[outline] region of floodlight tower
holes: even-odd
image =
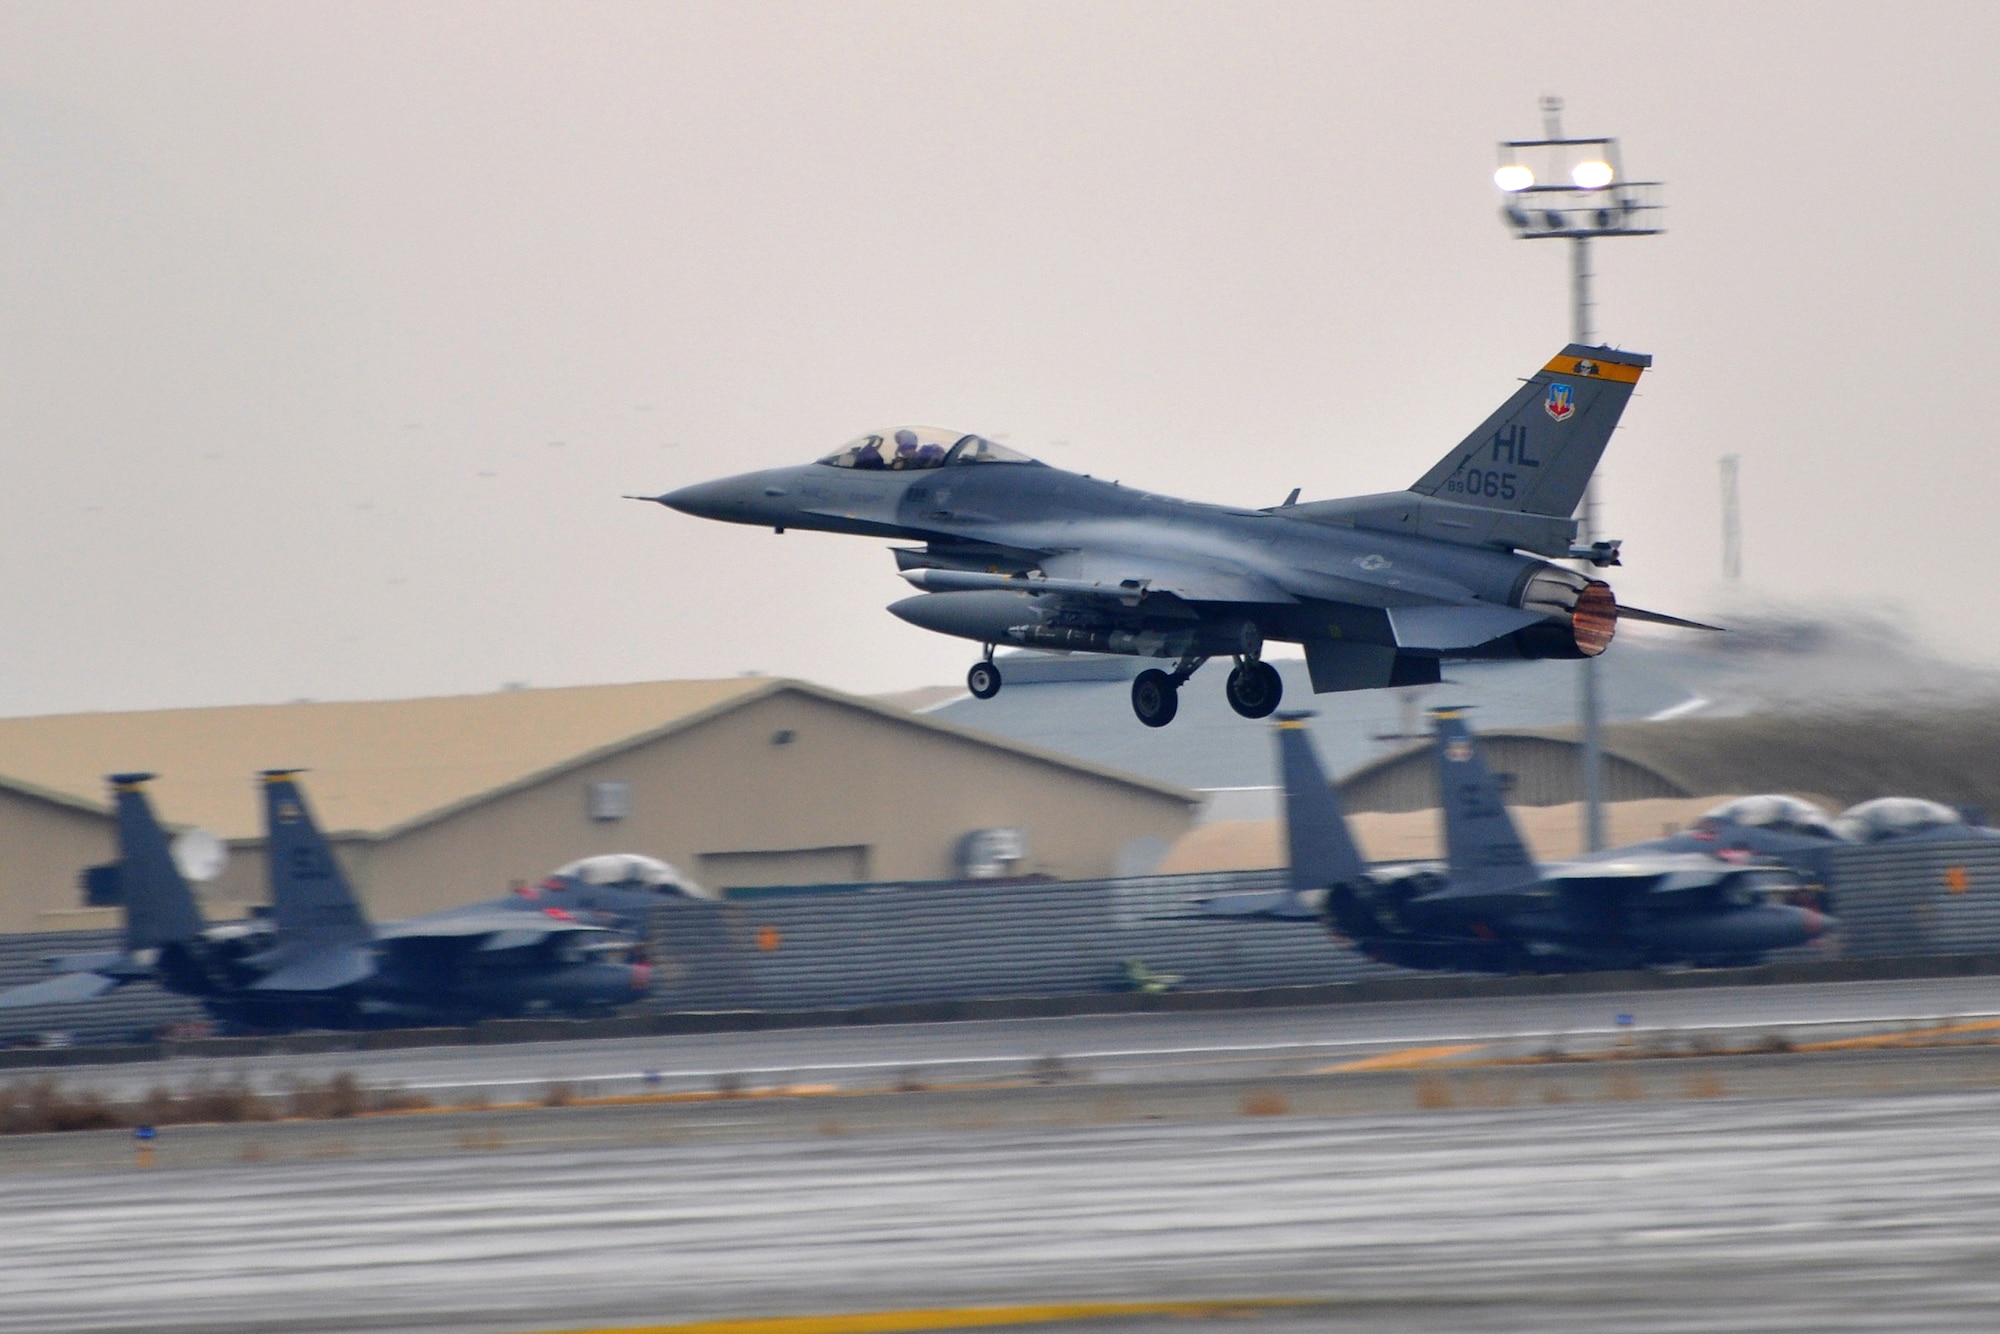
[[[1562,98],[1545,96],[1541,101],[1545,132],[1543,139],[1501,142],[1494,182],[1503,194],[1502,219],[1523,239],[1568,239],[1571,243],[1572,343],[1595,345],[1590,244],[1594,238],[1650,235],[1660,233],[1660,182],[1627,180],[1615,138],[1565,138],[1561,126]],[[1584,841],[1589,852],[1604,847],[1598,660],[1588,657],[1580,663],[1580,711],[1583,737]],[[1579,511],[1579,547],[1587,548],[1599,539],[1595,479],[1587,487]],[[1617,564],[1615,550],[1598,563]]]
[[[1720,457],[1721,479],[1723,552],[1722,561],[1724,578],[1733,585],[1739,583],[1741,578],[1741,534],[1739,496],[1739,468],[1740,456],[1734,453]]]

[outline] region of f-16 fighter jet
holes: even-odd
[[[1251,509],[1188,502],[1049,467],[981,436],[914,426],[863,437],[812,464],[735,476],[645,498],[704,519],[872,536],[918,543],[893,549],[902,577],[923,592],[889,609],[913,625],[983,643],[986,655],[967,674],[972,694],[989,699],[1003,687],[995,646],[1131,655],[1173,661],[1135,676],[1131,702],[1141,722],[1159,728],[1175,717],[1179,689],[1209,657],[1231,658],[1226,696],[1241,716],[1268,717],[1279,705],[1282,680],[1261,654],[1271,640],[1302,644],[1315,693],[1438,682],[1443,658],[1590,658],[1608,648],[1621,616],[1704,629],[1676,618],[1619,606],[1607,584],[1550,561],[1581,560],[1600,568],[1620,563],[1615,540],[1576,548],[1578,502],[1650,356],[1571,344],[1406,491],[1352,498]]]

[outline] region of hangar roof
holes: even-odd
[[[1913,707],[1908,710],[1747,715],[1733,718],[1614,723],[1604,727],[1604,754],[1654,778],[1658,788],[1637,795],[1667,797],[1766,792],[1808,793],[1834,810],[1884,795],[1912,795],[2000,814],[2000,712],[1982,705]],[[1549,772],[1519,774],[1517,803],[1548,804],[1575,799],[1575,729],[1501,729],[1479,732],[1480,739],[1508,750],[1507,765],[1536,764]],[[1361,767],[1341,780],[1343,792],[1382,788],[1397,774],[1428,786],[1422,805],[1436,804],[1428,742],[1414,745]],[[1551,749],[1546,761],[1508,741],[1539,743]]]
[[[592,760],[649,742],[767,696],[792,691],[874,714],[892,724],[953,737],[1193,804],[1195,793],[799,681],[769,677],[506,690],[486,694],[383,701],[307,702],[0,719],[0,786],[45,799],[106,811],[104,774],[137,771],[158,773],[155,796],[163,820],[200,825],[227,839],[261,838],[261,817],[252,778],[262,768],[303,768],[314,807],[328,831],[386,836]]]

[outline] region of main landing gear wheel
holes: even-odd
[[[1133,681],[1131,694],[1134,711],[1140,721],[1147,726],[1157,728],[1166,726],[1176,716],[1178,704],[1178,683],[1167,673],[1157,669],[1148,669],[1141,672]]]
[[[1001,672],[992,661],[981,661],[973,665],[967,674],[967,685],[970,692],[975,698],[983,700],[992,698],[998,694],[1002,686]]]
[[[1261,660],[1246,660],[1232,669],[1226,681],[1226,696],[1232,708],[1241,716],[1254,719],[1267,717],[1276,710],[1282,697],[1283,687],[1282,679],[1276,668]]]

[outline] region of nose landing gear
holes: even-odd
[[[1000,671],[992,660],[992,649],[989,644],[986,657],[968,670],[967,683],[969,692],[976,698],[982,700],[991,699],[999,693],[1003,683]]]

